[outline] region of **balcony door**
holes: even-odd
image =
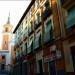
[[[39,71],[40,75],[43,75],[43,71],[42,60],[40,60],[38,61],[39,67]]]
[[[75,71],[75,46],[72,46],[71,49],[72,61],[73,61],[74,73]]]
[[[56,72],[55,61],[51,61],[53,62],[49,62],[49,69],[50,75],[56,75]]]

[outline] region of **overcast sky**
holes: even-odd
[[[6,0],[2,0],[4,1],[0,0],[0,33],[1,33],[3,29],[3,25],[7,23],[7,19],[10,11],[10,21],[13,26],[13,31],[14,29],[22,16],[24,12],[28,6],[31,1],[32,0],[10,0],[12,1]]]

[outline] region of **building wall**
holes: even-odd
[[[67,11],[65,10],[66,11],[63,16],[63,9],[68,9],[73,5],[75,5],[73,2],[72,5],[67,7],[70,3],[71,1],[69,0],[66,4],[62,6],[60,2],[56,0],[49,0],[49,3],[50,9],[46,8],[48,5],[45,1],[41,0],[34,0],[33,4],[32,5],[27,13],[24,17],[23,21],[21,22],[19,26],[16,30],[15,33],[17,32],[19,34],[16,34],[17,37],[21,36],[21,40],[17,39],[15,39],[19,42],[15,44],[16,51],[14,52],[17,52],[17,56],[15,55],[18,60],[16,61],[15,66],[17,62],[21,63],[23,63],[21,62],[25,60],[23,59],[24,60],[21,59],[25,57],[29,58],[27,60],[29,72],[31,72],[32,70],[30,71],[30,68],[34,70],[36,67],[36,71],[33,73],[31,74],[39,73],[38,61],[41,59],[42,59],[42,63],[43,67],[41,68],[43,69],[43,73],[46,73],[46,75],[48,74],[48,75],[52,73],[53,72],[53,75],[60,75],[60,74],[64,75],[68,72],[74,72],[73,64],[72,55],[70,51],[70,49],[71,45],[75,42],[74,37],[75,39],[74,35],[75,31],[75,25],[71,30],[66,29],[65,23],[67,19],[67,14],[66,16]],[[18,50],[23,52],[20,48],[23,44],[23,47],[24,45],[27,41],[27,49],[25,49],[26,51],[25,50],[25,55],[24,55],[20,53],[21,55],[19,58],[19,54]],[[38,36],[37,38],[37,33],[40,28],[41,30],[41,38],[37,41],[36,39],[40,38]],[[49,25],[49,27],[52,26],[52,31],[50,27],[51,32],[50,30],[48,33],[48,30],[47,25],[46,25],[48,21],[52,21],[51,22]],[[33,44],[32,48],[33,49],[29,48],[30,42],[30,38],[31,40],[33,39]],[[35,48],[35,46],[38,46],[39,44],[39,47]],[[20,32],[24,34],[20,34],[19,30],[20,31],[22,31]],[[39,14],[40,12],[40,16],[36,16]],[[33,34],[33,38],[31,39],[31,37]],[[52,69],[51,71],[51,67],[55,67]],[[33,64],[33,61],[37,61],[35,62]],[[23,28],[20,26],[23,25]],[[33,29],[30,28],[33,26]],[[49,11],[45,10],[48,9]],[[22,48],[24,49],[26,47]],[[21,61],[19,61],[19,60],[23,60]],[[54,72],[52,71],[55,71],[55,74]],[[35,60],[34,58],[35,55]],[[51,37],[52,35],[52,39]],[[69,4],[68,3],[69,1]],[[48,38],[49,37],[51,38]],[[35,65],[37,66],[34,66]]]

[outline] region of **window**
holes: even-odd
[[[28,30],[30,34],[31,31],[31,25],[29,25]]]
[[[37,8],[41,7],[40,6],[39,0],[37,0]]]
[[[5,59],[5,56],[2,56],[2,59]]]
[[[44,63],[44,68],[45,72],[48,72],[48,63]]]
[[[53,32],[52,19],[47,19],[45,23],[45,30],[44,39],[44,43],[46,43],[50,41],[51,39],[52,41],[54,37]]]
[[[41,43],[41,31],[40,28],[37,32],[35,42],[35,49],[39,47]]]
[[[46,22],[46,29],[44,30],[49,31],[50,29],[52,24],[51,20],[50,20]]]
[[[31,21],[31,30],[35,29],[34,28],[34,23],[35,22]]]
[[[53,31],[52,20],[50,18],[50,20],[46,22],[46,33],[47,31],[50,36],[51,39],[53,36]]]
[[[40,28],[37,32],[37,38],[39,38],[39,43],[41,40],[41,30]]]
[[[6,32],[8,32],[8,28],[6,26],[5,31]]]
[[[25,30],[27,30],[27,26],[26,25]]]
[[[53,37],[53,27],[51,25],[50,34],[50,38],[52,41]]]
[[[26,55],[27,53],[27,43],[25,43],[24,46],[24,50],[23,54]]]
[[[39,11],[37,14],[38,23],[39,22],[41,22],[41,16]]]
[[[28,49],[27,48],[27,53],[30,53],[33,49],[33,40],[29,40]]]
[[[75,6],[72,6],[68,11],[68,15],[66,23],[66,28],[69,28],[73,26],[74,24],[75,26]]]
[[[6,46],[6,42],[5,40],[5,44]]]

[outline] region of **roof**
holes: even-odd
[[[14,34],[18,28],[23,20],[30,9],[33,4],[34,4],[35,0],[31,0],[30,4],[29,5],[21,18],[13,32]]]

